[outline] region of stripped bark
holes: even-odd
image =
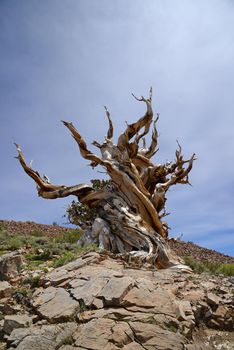
[[[146,103],[146,112],[138,121],[127,126],[124,132],[119,136],[117,146],[112,141],[114,129],[110,114],[105,106],[105,110],[109,125],[107,136],[102,144],[96,141],[92,142],[100,151],[101,155],[97,156],[88,149],[84,139],[72,123],[66,121],[62,122],[69,130],[77,143],[82,157],[91,162],[92,167],[99,165],[105,168],[111,180],[108,185],[100,190],[96,190],[89,185],[83,184],[71,186],[51,184],[47,176],[41,177],[39,173],[31,168],[26,162],[20,146],[16,144],[19,160],[24,170],[36,183],[39,196],[48,199],[53,199],[72,195],[77,196],[80,202],[96,209],[100,218],[93,227],[93,236],[102,248],[117,254],[128,255],[140,262],[145,262],[164,268],[176,263],[176,258],[170,250],[166,242],[169,226],[161,219],[167,215],[165,208],[166,194],[170,187],[177,184],[190,184],[188,176],[196,158],[194,153],[188,160],[184,160],[181,147],[179,143],[175,154],[176,158],[174,162],[162,164],[153,164],[152,158],[158,150],[158,139],[157,122],[160,114],[153,121],[152,96],[152,88],[148,98],[138,98],[133,95],[137,100]],[[151,143],[148,148],[144,137],[149,131],[153,122],[153,127]],[[143,149],[138,145],[143,140]]]

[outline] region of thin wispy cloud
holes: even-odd
[[[234,84],[234,3],[228,0],[192,1],[179,0],[171,1],[163,0],[127,1],[53,0],[46,2],[27,0],[22,3],[13,0],[0,2],[0,51],[1,161],[2,167],[0,172],[1,194],[1,215],[2,219],[33,220],[46,223],[64,222],[62,216],[71,198],[54,201],[46,201],[37,197],[34,184],[23,172],[14,158],[15,153],[13,141],[20,143],[28,160],[33,159],[35,168],[46,174],[56,183],[72,184],[85,182],[102,175],[91,170],[80,156],[76,145],[61,123],[61,119],[73,121],[88,143],[105,138],[107,126],[103,105],[107,105],[111,112],[115,127],[115,136],[125,128],[125,120],[132,122],[144,113],[144,107],[131,98],[131,91],[138,95],[147,94],[150,86],[154,88],[154,112],[160,112],[159,129],[159,152],[154,161],[162,162],[173,159],[177,137],[183,147],[184,154],[189,157],[195,151],[198,157],[191,175],[192,188],[183,186],[173,189],[168,195],[168,209],[171,213],[169,220],[172,235],[177,236],[183,231],[184,238],[234,255],[232,240],[234,224],[233,207],[233,183],[234,173],[233,158],[234,140],[233,136]],[[215,242],[212,234],[215,230],[217,238]],[[230,237],[230,246],[226,243]]]

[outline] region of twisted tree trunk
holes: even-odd
[[[147,262],[162,268],[175,264],[179,261],[170,250],[166,242],[168,234],[168,225],[161,220],[168,214],[165,210],[166,194],[171,185],[179,184],[189,184],[188,175],[192,168],[195,155],[194,153],[188,161],[183,159],[180,143],[175,154],[176,158],[174,162],[168,162],[164,164],[153,164],[151,159],[157,151],[158,132],[156,126],[159,114],[153,122],[152,97],[152,90],[151,88],[149,99],[133,97],[146,104],[146,114],[136,122],[127,126],[125,131],[119,136],[117,146],[113,142],[113,126],[109,112],[105,106],[109,127],[105,141],[101,144],[94,140],[93,145],[100,149],[101,157],[94,154],[88,149],[84,140],[72,123],[63,121],[64,125],[68,128],[78,145],[82,157],[90,161],[93,168],[99,165],[105,168],[111,180],[109,185],[100,190],[96,190],[90,186],[84,184],[72,186],[58,185],[53,185],[46,176],[42,177],[26,163],[20,146],[16,144],[18,152],[18,158],[24,170],[37,184],[38,195],[47,199],[51,199],[73,195],[77,196],[80,202],[87,205],[91,208],[96,208],[100,219],[96,220],[94,227],[95,238],[103,249],[133,257],[141,262]],[[153,126],[151,144],[147,148],[144,136],[149,132],[152,122]],[[138,146],[142,139],[143,147]]]

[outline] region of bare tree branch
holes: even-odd
[[[110,113],[107,108],[108,107],[104,106],[107,118],[108,118],[109,126],[109,128],[107,134],[107,139],[112,140],[113,136],[113,130],[114,132],[113,124],[111,118]]]
[[[93,188],[87,185],[83,184],[71,186],[61,185],[54,185],[41,178],[40,174],[29,166],[27,164],[20,146],[15,143],[18,152],[18,156],[16,157],[19,161],[25,172],[35,181],[37,185],[38,195],[46,199],[53,199],[66,197],[72,195],[77,196],[81,198],[85,195],[94,191]]]
[[[143,96],[139,99],[133,94],[132,94],[136,100],[145,102],[147,107],[147,111],[146,111],[145,115],[136,122],[132,124],[128,125],[124,133],[120,135],[118,141],[117,146],[122,152],[125,148],[126,150],[127,145],[132,138],[134,136],[144,127],[145,129],[143,133],[138,135],[137,136],[134,143],[138,145],[140,139],[148,133],[153,117],[153,112],[151,104],[152,96],[152,88],[150,91],[150,97],[146,100]]]
[[[73,137],[76,141],[79,147],[82,157],[88,160],[91,160],[91,166],[94,167],[101,163],[102,166],[103,162],[102,159],[95,155],[90,151],[87,148],[86,142],[76,129],[71,122],[62,121],[63,124],[69,129],[72,134]]]

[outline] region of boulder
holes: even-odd
[[[23,315],[6,315],[4,319],[3,330],[6,334],[10,334],[14,329],[19,328],[24,328],[29,327],[32,323],[32,317],[26,314],[21,314]]]
[[[23,260],[22,256],[19,251],[15,251],[17,252],[12,252],[4,255],[0,257],[0,281],[7,280],[8,280],[18,275],[21,270],[22,270],[23,266]]]
[[[72,335],[75,331],[77,327],[76,323],[72,322],[68,322],[55,325],[44,325],[40,327],[36,326],[32,326],[26,329],[15,329],[11,334],[8,339],[8,343],[18,350],[56,350],[64,344],[72,339]]]
[[[14,303],[14,301],[8,297],[6,298],[4,298],[0,299],[0,313],[4,314],[5,315],[11,315],[19,313],[21,310],[22,312],[22,305]]]
[[[215,294],[210,292],[210,293],[207,294],[207,302],[212,308],[216,308],[222,300],[220,297]]]
[[[13,288],[10,283],[9,283],[6,281],[0,281],[0,299],[3,298],[5,298],[11,296]]]

